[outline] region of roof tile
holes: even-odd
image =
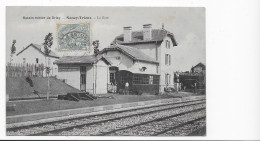
[[[130,42],[124,42],[124,38],[123,34],[122,34],[118,36],[113,40],[111,44],[116,44],[114,43],[123,44],[142,43],[147,42],[162,41],[165,37],[165,36],[169,35],[171,38],[174,44],[174,45],[178,45],[177,44],[174,38],[174,35],[170,32],[164,29],[153,29],[152,32],[152,39],[150,40],[143,40],[143,31],[132,31],[132,38]]]
[[[56,64],[88,64],[93,63],[103,58],[105,59],[108,64],[112,64],[111,63],[108,59],[101,55],[96,56],[92,55],[87,55],[85,56],[64,56],[54,62]]]
[[[145,54],[139,50],[137,48],[123,45],[114,44],[107,48],[104,48],[101,52],[101,53],[112,50],[117,50],[122,52],[134,60],[142,61],[146,62],[155,63],[160,63],[153,58]]]

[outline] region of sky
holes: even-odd
[[[45,37],[49,32],[53,33],[54,41],[53,45],[51,49],[60,56],[67,55],[82,55],[87,52],[60,52],[56,51],[57,44],[57,34],[56,23],[71,23],[90,22],[92,27],[92,40],[99,40],[100,44],[100,49],[108,47],[116,36],[123,33],[123,27],[128,26],[132,26],[132,30],[142,30],[144,24],[152,24],[152,29],[161,29],[163,23],[165,29],[173,33],[178,44],[175,48],[176,53],[173,56],[173,61],[175,66],[175,71],[185,71],[190,70],[191,67],[201,62],[205,64],[206,62],[205,13],[205,8],[195,7],[137,7],[79,7],[77,6],[73,7],[6,7],[6,62],[9,61],[10,52],[10,48],[14,39],[16,40],[17,53],[18,52],[31,43],[42,44]],[[50,16],[59,17],[61,19],[25,19],[22,17],[37,17],[35,16],[44,17]],[[92,17],[92,19],[68,19],[67,17],[76,17],[80,16],[84,17]],[[96,17],[103,17],[103,16],[108,18],[100,19],[96,19]]]

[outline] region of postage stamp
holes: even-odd
[[[57,36],[58,46],[57,51],[81,51],[79,50],[85,51],[91,48],[91,30],[90,28],[91,26],[89,22],[87,23],[77,23],[72,24],[64,23],[57,23]]]

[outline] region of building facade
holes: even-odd
[[[159,91],[159,76],[158,71],[159,67],[158,64],[160,64],[156,60],[145,54],[141,52],[136,48],[128,46],[115,44],[116,45],[111,45],[111,46],[102,50],[101,53],[105,56],[110,60],[112,64],[110,68],[109,69],[109,81],[111,85],[117,85],[118,90],[124,90],[126,82],[130,83],[129,84],[130,91],[134,93],[158,93]]]
[[[72,86],[73,87],[85,92],[89,92],[91,94],[103,94],[107,93],[107,85],[109,82],[109,66],[111,65],[110,61],[103,56],[101,55],[96,56],[92,55],[89,55],[85,56],[65,56],[54,62],[54,63],[58,65],[58,79],[62,79],[66,83]]]
[[[54,52],[51,51],[49,55],[46,55],[42,46],[35,44],[31,44],[29,45],[16,54],[13,59],[15,63],[26,64],[44,64],[46,67],[47,62],[47,58],[49,62],[48,63],[51,70],[49,75],[52,76],[57,76],[58,72],[58,66],[53,63],[55,61],[59,59],[59,55],[58,57]],[[43,76],[47,77],[46,71],[44,71]]]
[[[124,32],[120,35],[115,38],[111,44],[113,46],[107,47],[110,48],[116,45],[121,45],[126,47],[124,48],[135,48],[137,52],[142,53],[150,58],[146,58],[146,61],[153,60],[156,64],[151,63],[146,63],[144,67],[150,69],[145,72],[139,72],[142,74],[154,74],[158,75],[159,79],[159,92],[163,92],[165,87],[174,87],[174,70],[175,68],[174,63],[173,56],[175,52],[174,49],[177,44],[173,34],[163,28],[161,29],[152,29],[152,24],[145,24],[142,31],[132,31],[132,27],[124,27]],[[136,74],[136,70],[133,70],[132,67],[137,68],[138,64],[125,63],[128,65],[128,70]],[[127,68],[121,67],[124,62],[121,62],[120,67],[119,65],[119,70],[123,70]],[[110,59],[112,64],[118,60]],[[112,56],[111,53],[108,53],[108,57]],[[109,49],[104,49],[107,50]]]
[[[206,66],[202,63],[198,63],[198,64],[191,68],[191,72],[194,73],[205,73],[206,69]]]

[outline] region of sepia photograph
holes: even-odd
[[[6,65],[6,136],[146,136],[152,136],[173,137],[188,136],[203,137],[207,136],[207,120],[206,105],[207,101],[206,70],[206,7],[97,7],[75,6],[6,6]]]

